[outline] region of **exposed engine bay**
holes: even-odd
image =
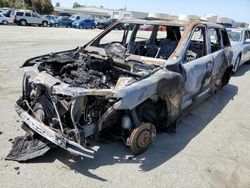
[[[119,77],[122,75],[122,72],[115,71],[112,67],[112,60],[99,60],[95,58],[87,56],[82,56],[75,60],[67,60],[70,62],[58,62],[56,58],[51,58],[53,59],[48,58],[48,60],[42,59],[43,63],[39,66],[53,76],[66,83],[73,87],[80,87],[88,89],[94,89],[92,88],[101,89],[108,89],[114,86]]]

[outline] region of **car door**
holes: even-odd
[[[1,14],[0,15],[0,25],[3,21],[3,18]]]
[[[42,20],[36,13],[32,13],[32,18],[33,24],[42,24]]]
[[[225,62],[227,62],[230,60],[225,58],[229,57],[229,54],[225,54],[230,52],[230,50],[226,50],[225,48],[230,47],[229,43],[231,42],[225,41],[230,39],[226,38],[228,36],[224,36],[224,40],[223,38],[221,30],[218,28],[210,27],[209,29],[208,27],[209,35],[209,45],[210,49],[209,50],[213,59],[212,79],[212,83],[211,84],[214,88],[217,83],[218,85],[224,73],[222,70],[223,62],[226,66]],[[225,32],[224,29],[223,32]]]
[[[68,22],[66,18],[64,18],[60,20],[61,27],[62,26],[67,26]]]
[[[34,21],[32,17],[30,12],[26,12],[24,16],[26,17],[27,23],[34,23]]]
[[[245,40],[245,42],[247,45],[247,52],[248,50],[247,55],[248,53],[247,57],[247,61],[249,61],[250,59],[250,42],[246,42]],[[250,30],[246,31],[248,32],[248,40],[250,40]]]
[[[92,27],[92,25],[91,20],[85,20],[84,23],[84,28],[88,29]]]
[[[29,23],[36,24],[37,23],[37,19],[35,13],[31,13],[31,17],[29,22],[28,20]]]
[[[246,30],[244,33],[243,48],[242,56],[243,56],[242,62],[246,62],[246,61],[250,60],[250,42],[246,40],[250,40],[250,31]]]
[[[184,96],[182,100],[182,110],[189,106],[192,102],[194,100],[203,94],[207,93],[210,89],[211,79],[211,74],[213,67],[213,60],[212,56],[208,52],[208,38],[207,33],[206,26],[202,25],[197,25],[193,30],[188,42],[187,48],[184,55],[182,65],[183,72],[185,80],[185,92]]]
[[[65,18],[65,26],[70,26],[71,28],[72,24],[72,20],[67,18],[66,20]]]

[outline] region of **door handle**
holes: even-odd
[[[206,61],[206,68],[207,70],[209,66],[212,65],[213,62],[212,61],[208,61],[207,63]]]

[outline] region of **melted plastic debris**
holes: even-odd
[[[13,142],[12,150],[9,153],[5,159],[7,160],[20,161],[26,161],[43,155],[52,148],[48,145],[48,141],[44,140],[46,139],[34,138],[35,137],[31,138],[27,133],[25,136],[20,136],[15,138]]]

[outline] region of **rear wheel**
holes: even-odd
[[[53,26],[58,27],[59,27],[59,24],[57,23]]]
[[[233,73],[233,67],[228,67],[224,73],[224,74],[221,80],[221,87],[223,87],[227,85],[228,84]]]
[[[25,20],[21,20],[20,23],[21,26],[27,26],[27,21]]]
[[[3,20],[2,24],[4,25],[8,25],[8,21],[4,20]]]

